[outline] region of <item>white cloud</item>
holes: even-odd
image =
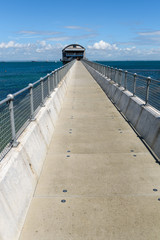
[[[0,45],[0,60],[33,60],[31,59],[40,60],[45,60],[43,59],[52,60],[56,60],[61,58],[61,52],[64,46],[65,45],[59,44],[53,44],[49,43],[46,41],[38,41],[35,43],[25,43],[25,44],[17,42],[11,41],[7,42],[1,42]]]
[[[70,29],[82,29],[82,27],[78,26],[65,26],[65,28]]]
[[[46,41],[42,40],[44,41],[41,41],[39,42],[41,46],[44,46],[42,47],[46,46]]]
[[[63,44],[45,40],[41,41],[38,41],[34,43],[22,43],[14,41],[4,42],[0,42],[0,61],[5,61],[5,60],[9,61],[16,60],[56,60],[60,59],[62,54],[62,50],[67,44]],[[129,60],[143,59],[146,60],[159,60],[160,52],[160,47],[145,48],[140,48],[133,46],[128,45],[127,47],[123,47],[119,44],[112,44],[103,40],[100,41],[88,46],[83,45],[86,49],[86,57],[91,60]]]
[[[7,43],[4,42],[0,43],[0,48],[2,49],[5,48],[3,49],[14,48],[19,48],[26,47],[30,46],[30,44],[26,44],[16,43],[14,41],[10,41]]]
[[[29,41],[29,39],[33,39],[33,41],[37,40],[44,40],[54,42],[65,42],[66,45],[66,42],[70,43],[75,42],[75,40],[79,42],[82,39],[86,39],[84,40],[90,39],[96,36],[97,34],[95,31],[86,27],[78,26],[74,25],[70,25],[68,26],[64,26],[65,30],[65,32],[63,28],[63,32],[51,31],[40,31],[24,30],[17,32],[15,37],[10,37],[11,40],[15,39],[15,41],[19,41],[23,39],[25,39]],[[80,31],[77,31],[78,30]]]
[[[141,36],[159,36],[160,35],[160,31],[150,31],[148,32],[139,32],[138,34]]]
[[[135,59],[144,60],[159,60],[160,53],[160,49],[159,47],[149,48],[138,48],[134,46],[120,47],[120,45],[115,44],[111,44],[102,40],[98,42],[96,42],[92,45],[87,47],[86,55],[88,59],[96,60],[137,60]]]
[[[95,43],[91,46],[88,46],[89,49],[102,50],[116,50],[119,48],[115,45],[117,44],[111,44],[106,42],[102,40],[100,41]]]
[[[24,31],[26,30],[18,32],[18,34],[30,34],[28,35],[32,34],[30,35],[34,34],[33,35],[37,33],[34,31]]]
[[[89,28],[80,26],[72,25],[70,26],[65,26],[64,28],[68,29],[77,30],[84,30],[89,32],[93,32],[93,30]]]
[[[37,47],[36,52],[39,53],[43,52],[43,49],[38,48]]]
[[[133,50],[137,48],[134,46],[132,47],[128,48],[130,47],[123,48],[119,48],[119,51],[125,51],[126,52],[135,51]]]
[[[17,32],[18,34],[23,35],[42,35],[40,36],[54,35],[58,34],[61,32],[47,31],[28,31],[25,30]]]
[[[70,39],[70,37],[66,36],[62,37],[56,37],[46,39],[49,41],[66,41]]]
[[[137,36],[133,38],[131,42],[133,42],[131,43],[137,46],[144,46],[142,47],[146,46],[147,48],[151,48],[151,46],[159,46],[160,44],[160,30],[156,30],[158,31],[151,31],[141,32],[137,32]]]

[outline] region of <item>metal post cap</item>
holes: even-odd
[[[7,98],[10,98],[12,101],[14,98],[13,94],[9,94],[8,93]]]
[[[33,84],[31,82],[28,86],[31,88],[33,88]]]

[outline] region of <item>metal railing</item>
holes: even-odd
[[[13,145],[14,147],[18,145],[17,139],[29,123],[35,119],[35,116],[41,107],[43,107],[46,100],[54,90],[62,79],[66,74],[69,70],[75,61],[73,61],[55,70],[49,74],[42,78],[32,84],[30,84],[25,88],[13,94],[9,94],[4,100],[0,101],[0,162]]]
[[[149,104],[155,108],[160,111],[160,81],[150,78],[152,77],[147,77],[131,73],[130,72],[104,65],[102,65],[98,63],[89,61],[85,59],[82,60],[82,61],[86,67],[88,65],[97,71],[105,77],[116,83],[119,87],[123,87],[124,89],[129,91],[134,95],[132,96],[137,96],[143,100],[145,105]]]

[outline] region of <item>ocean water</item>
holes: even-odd
[[[14,93],[25,87],[30,83],[32,83],[36,81],[41,77],[45,76],[46,75],[52,71],[62,66],[62,62],[0,62],[0,100],[4,99],[8,94],[13,93]]]
[[[0,62],[0,100],[4,99],[9,93],[14,93],[21,89],[25,87],[30,83],[32,83],[38,80],[39,78],[44,76],[57,68],[61,67],[63,63],[59,62]],[[133,72],[143,76],[149,76],[155,79],[160,80],[160,61],[98,61],[99,63],[113,67],[122,69],[127,70],[130,72]]]

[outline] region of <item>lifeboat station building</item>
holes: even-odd
[[[63,64],[65,64],[75,59],[79,60],[83,58],[84,58],[85,54],[85,48],[82,46],[78,44],[73,44],[66,46],[62,51],[62,60]]]

